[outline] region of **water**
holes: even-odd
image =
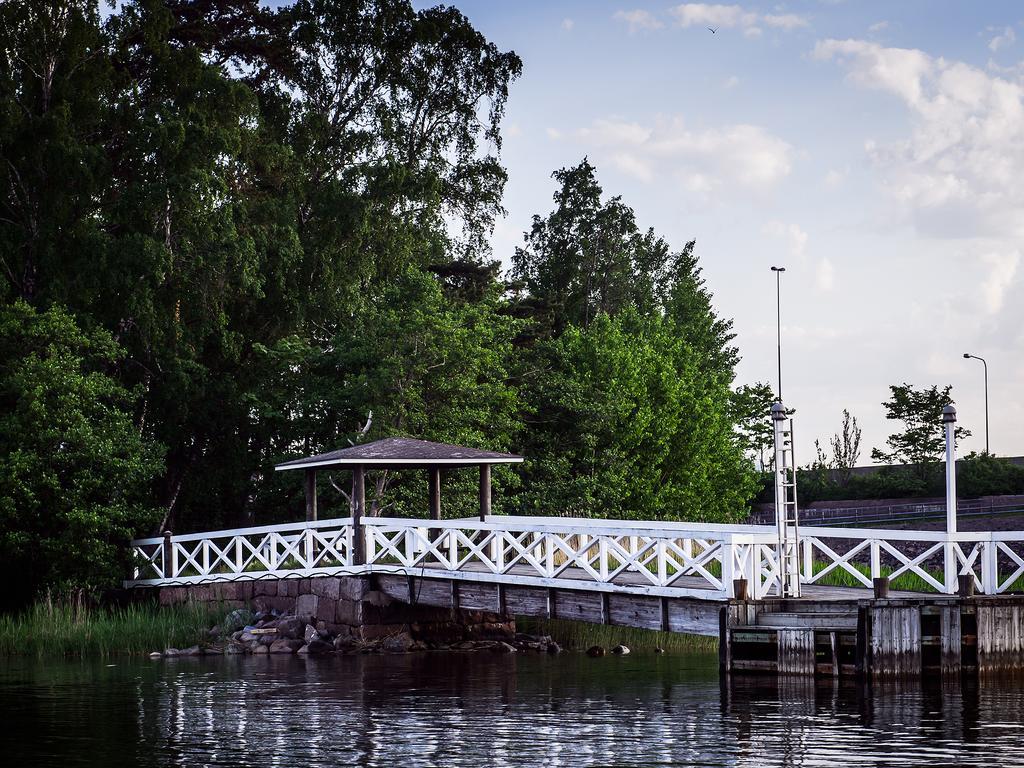
[[[120,659],[113,662],[6,662],[0,669],[0,751],[5,765],[280,766],[603,766],[873,766],[1024,765],[1024,685],[1008,683],[966,687],[905,685],[868,688],[791,680],[779,685],[764,680],[720,684],[714,657],[641,654],[593,659],[582,656],[500,656],[455,653],[318,659],[227,657],[157,661]]]

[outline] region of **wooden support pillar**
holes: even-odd
[[[315,469],[305,469],[305,489],[306,521],[308,522],[317,520],[317,492],[316,479],[317,473]]]
[[[441,472],[439,467],[429,467],[429,504],[430,518],[434,520],[441,520],[441,501],[440,497],[441,479]]]
[[[491,468],[489,464],[481,464],[479,476],[479,496],[480,520],[486,522],[487,518],[491,512]]]
[[[360,565],[365,563],[366,556],[365,539],[362,521],[365,510],[365,470],[362,465],[358,465],[353,468],[353,508],[352,512],[353,528],[353,550],[352,557],[354,565]]]

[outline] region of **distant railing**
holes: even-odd
[[[834,508],[830,507],[806,507],[800,511],[801,523],[813,525],[829,525],[892,522],[899,522],[944,517],[946,508],[945,501],[923,501],[916,503]],[[959,500],[957,512],[958,518],[980,517],[1018,513],[1024,514],[1024,501],[998,504],[973,500]],[[759,525],[774,524],[775,509],[755,510],[750,518],[752,524]]]
[[[776,528],[765,526],[603,520],[573,518],[493,516],[487,519],[433,520],[365,517],[358,526],[349,518],[142,539],[132,542],[136,563],[130,586],[193,584],[270,577],[284,578],[355,573],[398,573],[486,582],[722,600],[735,596],[736,579],[745,579],[750,598],[762,599],[778,592],[779,568]],[[977,591],[993,595],[1013,589],[1024,576],[1024,532],[970,532],[948,535],[944,532],[803,526],[801,530],[801,584],[872,588],[874,579],[881,577],[912,591],[956,592],[960,575],[973,575]]]

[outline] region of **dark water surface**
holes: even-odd
[[[1024,686],[1018,683],[942,686],[855,686],[789,681],[784,685],[746,680],[720,684],[714,657],[640,655],[594,659],[575,654],[556,657],[437,654],[321,659],[242,657],[76,663],[9,661],[0,666],[0,719],[4,734],[0,751],[3,766],[143,766],[513,766],[640,765],[763,766],[1024,766]]]

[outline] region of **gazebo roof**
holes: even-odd
[[[522,463],[523,456],[408,438],[396,438],[378,440],[371,443],[353,446],[282,463],[276,466],[275,470],[307,469],[336,466],[340,467],[361,465],[376,468],[464,467],[485,464],[503,464]]]

